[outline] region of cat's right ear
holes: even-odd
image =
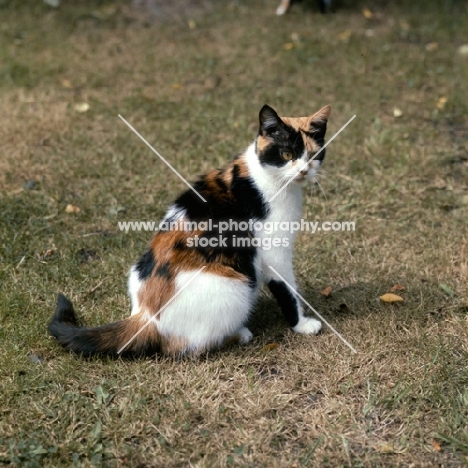
[[[266,136],[270,135],[280,127],[284,124],[281,119],[278,115],[273,108],[265,104],[260,111],[259,116],[260,126],[259,131],[259,135]]]

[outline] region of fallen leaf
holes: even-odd
[[[61,86],[65,88],[73,88],[73,85],[71,81],[67,79],[63,78],[65,79],[61,79],[60,82]]]
[[[429,42],[431,43],[427,43],[425,47],[427,51],[434,51],[438,49],[438,43],[436,42]]]
[[[329,297],[331,294],[333,289],[332,286],[329,286],[327,287],[321,291],[320,290],[320,294],[326,297]]]
[[[338,40],[342,42],[348,42],[350,38],[352,33],[350,29],[348,29],[337,35]]]
[[[448,295],[450,296],[454,296],[455,294],[455,293],[451,287],[445,284],[441,284],[440,283],[439,288]]]
[[[380,300],[387,303],[399,302],[403,302],[404,300],[403,298],[395,294],[391,293],[387,293],[381,296],[380,295]]]
[[[55,253],[56,249],[51,248],[44,250],[42,257],[45,258],[52,256]]]
[[[399,284],[395,284],[390,290],[390,292],[401,291],[405,290],[405,287],[403,285]]]
[[[439,176],[437,176],[432,186],[433,187],[439,190],[444,190],[447,186],[447,184],[444,179]]]
[[[372,12],[369,8],[365,7],[364,7],[362,11],[363,16],[367,19],[371,19],[374,16]]]
[[[434,439],[432,442],[432,446],[435,451],[440,452],[442,449],[440,445],[437,440]]]
[[[447,102],[447,97],[443,96],[439,98],[437,103],[437,107],[439,110],[443,110]]]
[[[465,44],[461,46],[457,49],[458,54],[465,56],[468,56],[468,44]]]
[[[65,209],[65,212],[68,213],[79,213],[81,211],[80,208],[71,204],[68,204]]]
[[[395,118],[398,118],[402,116],[403,114],[402,110],[396,107],[395,107],[393,111],[393,114]]]
[[[194,30],[196,27],[197,26],[195,21],[193,19],[189,19],[188,21],[188,25],[191,30]]]
[[[74,109],[78,112],[80,113],[84,113],[86,112],[90,109],[90,105],[86,102],[80,102],[82,103],[77,103],[74,105]]]
[[[289,43],[284,44],[283,48],[286,50],[290,50],[294,48],[294,44],[293,42],[289,42]]]
[[[277,343],[270,343],[266,345],[261,349],[266,352],[271,351],[279,347],[279,344]]]
[[[173,89],[179,89],[183,86],[179,83],[173,83],[172,86]]]
[[[379,444],[374,447],[374,450],[380,453],[394,453],[394,448],[392,444],[384,442]]]

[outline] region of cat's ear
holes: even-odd
[[[327,105],[311,116],[309,117],[307,125],[310,132],[319,134],[323,137],[325,133],[327,124],[331,111],[331,106]]]
[[[283,122],[274,109],[269,106],[265,104],[260,111],[259,115],[260,127],[259,132],[262,136],[266,136],[271,134],[281,126],[284,125]]]

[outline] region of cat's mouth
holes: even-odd
[[[294,180],[295,182],[300,184],[301,183],[305,182],[306,180],[306,176],[301,174],[298,174],[295,178]]]

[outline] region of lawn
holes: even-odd
[[[0,465],[29,467],[56,466],[155,467],[455,467],[468,465],[468,63],[466,25],[467,5],[458,1],[341,2],[333,14],[320,15],[313,0],[296,3],[284,17],[274,15],[278,0],[176,2],[152,10],[151,1],[119,2],[63,1],[57,9],[39,1],[0,1],[0,101],[3,115],[0,131]],[[233,345],[195,360],[160,357],[138,360],[86,359],[64,352],[48,334],[46,325],[54,310],[58,291],[68,295],[85,324],[96,325],[124,318],[130,311],[126,290],[126,273],[150,242],[151,232],[121,232],[118,221],[159,221],[170,203],[186,186],[117,116],[121,113],[189,182],[209,169],[223,165],[250,143],[257,133],[258,111],[267,102],[282,115],[308,115],[327,104],[332,104],[328,140],[355,114],[357,118],[328,146],[321,187],[305,187],[304,219],[311,221],[354,221],[355,232],[300,233],[295,250],[295,269],[302,294],[358,352],[354,354],[327,326],[318,337],[292,334],[270,294],[265,289],[249,323],[255,339],[245,347]],[[393,290],[404,301],[388,304],[378,298]]]

